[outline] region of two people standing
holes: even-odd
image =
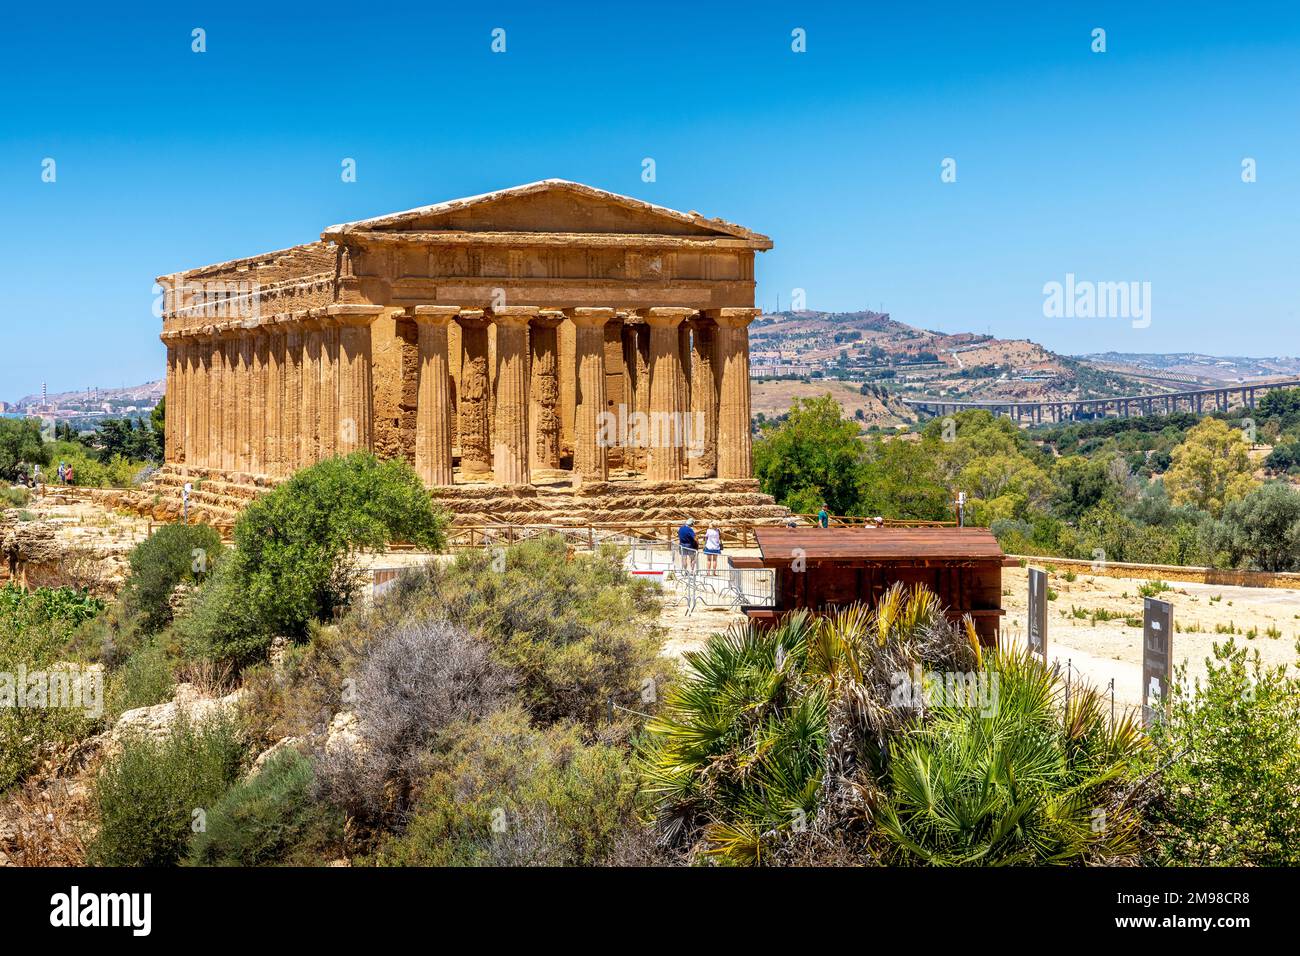
[[[682,569],[696,570],[698,566],[698,554],[700,550],[700,543],[695,531],[695,519],[689,518],[678,530],[678,543],[682,558]],[[720,531],[710,524],[705,533],[703,548],[706,558],[707,570],[714,572],[717,568],[717,560],[722,550]]]

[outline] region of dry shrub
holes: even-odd
[[[512,673],[493,660],[489,647],[463,630],[442,620],[409,622],[364,646],[354,681],[343,694],[343,704],[355,713],[361,743],[355,747],[339,741],[323,743],[318,761],[323,788],[328,797],[364,824],[400,822],[407,814],[415,785],[426,775],[429,746],[438,733],[453,724],[479,719],[508,704],[514,683]]]
[[[4,849],[15,865],[44,867],[85,865],[86,845],[90,835],[90,806],[86,787],[66,780],[53,780],[44,785],[31,781],[16,789],[5,812],[14,822],[11,841]]]

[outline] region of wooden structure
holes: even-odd
[[[732,558],[733,567],[764,567],[776,570],[776,606],[746,611],[758,623],[773,622],[783,614],[802,608],[822,614],[858,601],[872,607],[894,582],[926,586],[935,592],[953,619],[970,614],[982,644],[990,646],[997,644],[1001,616],[1001,570],[1007,561],[995,537],[984,528],[807,528],[757,527],[753,532],[762,557]]]

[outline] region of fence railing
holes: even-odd
[[[576,547],[593,550],[603,542],[628,543],[635,541],[675,542],[679,528],[687,517],[629,522],[608,522],[521,524],[491,523],[455,524],[447,530],[448,547],[453,550],[506,545],[546,535],[560,535]],[[742,520],[723,520],[710,522],[720,533],[723,543],[735,547],[748,548],[757,546],[754,530],[765,527],[781,527],[781,522],[757,522]],[[914,527],[956,527],[955,522],[885,519],[882,526],[891,528]],[[875,526],[875,519],[852,516],[831,516],[829,522],[832,527],[858,527]],[[792,514],[788,523],[806,527],[816,526],[816,515]],[[703,527],[697,523],[697,531]]]

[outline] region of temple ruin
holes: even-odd
[[[527,498],[541,488],[594,491],[623,481],[685,494],[708,491],[734,496],[734,507],[774,508],[752,482],[748,326],[754,316],[754,256],[772,247],[770,238],[726,221],[676,211],[576,183],[548,180],[326,228],[317,242],[160,277],[166,351],[166,478],[269,484],[319,460],[361,449],[409,461],[427,485],[454,499]]]

